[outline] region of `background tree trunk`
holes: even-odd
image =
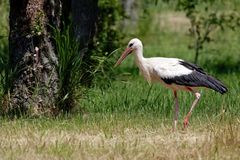
[[[139,17],[138,13],[138,9],[139,5],[137,1],[135,0],[120,0],[126,17],[123,21],[122,24],[122,29],[127,29],[129,30],[130,25],[131,27],[132,28],[136,27]],[[134,30],[135,32],[135,29]]]
[[[83,60],[84,64],[82,67],[83,73],[81,80],[81,84],[89,87],[92,82],[93,76],[89,71],[92,70],[88,67],[91,67],[92,60],[90,58],[91,55],[90,50],[93,49],[93,39],[96,32],[97,27],[98,15],[98,0],[71,0],[71,9],[73,26],[74,36],[79,43],[80,49],[81,50],[80,55]]]
[[[8,113],[14,112],[14,114],[23,114],[27,112],[31,115],[52,114],[55,109],[55,105],[57,101],[58,85],[58,77],[56,69],[57,59],[50,33],[51,29],[50,24],[54,27],[59,27],[60,21],[61,4],[59,0],[21,0],[23,1],[15,0],[10,0],[10,19],[9,23],[10,27],[9,42],[11,68],[16,70],[16,75],[13,80],[11,92],[8,106],[6,110]]]
[[[92,39],[94,35],[96,30],[96,26],[98,11],[98,0],[72,0],[71,3],[72,15],[74,31],[75,37],[79,42],[82,49],[85,48],[87,48],[89,43]]]

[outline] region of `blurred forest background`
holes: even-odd
[[[56,0],[50,1],[44,0],[30,1],[0,0],[0,96],[1,106],[0,110],[2,127],[2,143],[9,146],[22,143],[13,137],[5,138],[9,135],[20,135],[28,139],[23,148],[19,147],[17,152],[6,147],[0,153],[5,155],[9,158],[14,158],[20,155],[24,156],[32,145],[41,146],[28,155],[30,160],[32,154],[36,156],[36,150],[42,155],[57,157],[75,158],[80,156],[84,159],[89,156],[96,159],[105,155],[111,159],[117,156],[132,160],[136,155],[143,159],[172,159],[197,158],[216,159],[235,158],[239,157],[239,140],[240,123],[239,119],[240,83],[240,0],[191,0],[98,0],[78,1]],[[175,144],[177,138],[169,142],[165,139],[168,135],[165,129],[171,127],[173,102],[172,93],[160,85],[149,86],[140,75],[132,56],[128,57],[120,67],[113,68],[114,64],[127,44],[129,40],[136,37],[143,41],[145,57],[175,57],[196,63],[209,73],[224,82],[229,89],[228,93],[222,96],[209,90],[201,89],[202,99],[194,111],[190,126],[196,139],[197,135],[210,135],[211,139],[203,137],[199,143],[194,143],[198,148],[194,148],[191,141],[178,142],[186,149],[181,151]],[[76,132],[99,134],[103,132],[102,141],[93,141],[100,146],[90,144],[91,136],[74,145],[68,144],[78,138]],[[180,93],[180,115],[180,119],[186,114],[192,101],[188,93]],[[139,147],[141,138],[148,137],[149,132],[163,135],[163,143],[151,143],[146,140],[142,146],[155,146],[150,149],[146,147]],[[50,132],[52,137],[56,137],[58,130],[64,130],[60,144],[45,144],[48,140]],[[135,129],[144,134],[140,138],[137,133],[125,133],[126,128]],[[119,134],[121,142],[116,141],[113,146],[109,141]],[[7,120],[22,117],[14,122]],[[34,137],[36,144],[29,143]],[[83,148],[77,148],[84,141]],[[30,132],[37,134],[31,138]],[[68,134],[74,139],[67,139]],[[34,117],[43,117],[38,120]],[[40,138],[42,133],[44,141]],[[151,135],[154,139],[159,137]],[[186,136],[191,137],[187,132]],[[165,154],[170,152],[175,154]],[[36,130],[40,129],[41,133]]]

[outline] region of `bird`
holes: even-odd
[[[132,38],[129,42],[125,50],[121,55],[114,66],[115,67],[119,66],[126,57],[131,54],[135,54],[134,55],[135,62],[146,81],[150,84],[158,82],[162,84],[169,89],[171,89],[173,92],[175,104],[174,115],[173,130],[174,132],[177,128],[179,110],[179,106],[177,92],[180,90],[191,92],[195,97],[195,98],[191,106],[189,111],[185,117],[183,123],[183,127],[187,128],[189,121],[191,115],[195,106],[196,106],[200,99],[201,95],[198,89],[201,87],[203,87],[211,89],[222,94],[226,93],[228,90],[226,86],[219,80],[215,78],[207,73],[201,68],[195,64],[182,60],[184,59],[175,58],[159,57],[145,58],[143,55],[143,45],[141,41],[137,38]]]

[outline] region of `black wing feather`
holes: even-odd
[[[207,75],[207,73],[203,71],[203,69],[191,63],[183,61],[179,61],[181,65],[185,66],[187,68],[192,70],[193,71],[192,73],[187,75],[177,76],[169,78],[161,78],[165,83],[170,84],[174,84],[187,86],[192,87],[205,87],[210,88],[222,94],[227,92],[228,89],[225,87],[223,83],[209,75]]]
[[[200,67],[195,64],[189,62],[183,61],[182,60],[178,62],[180,63],[178,64],[182,65],[191,70],[195,70],[203,74],[206,74],[206,72],[204,72],[204,70]]]

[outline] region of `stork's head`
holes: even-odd
[[[116,67],[121,64],[121,62],[130,54],[135,52],[133,51],[139,50],[137,49],[142,49],[142,42],[137,38],[133,38],[135,39],[131,39],[128,44],[125,50],[122,54],[120,58],[118,60],[114,67]]]

